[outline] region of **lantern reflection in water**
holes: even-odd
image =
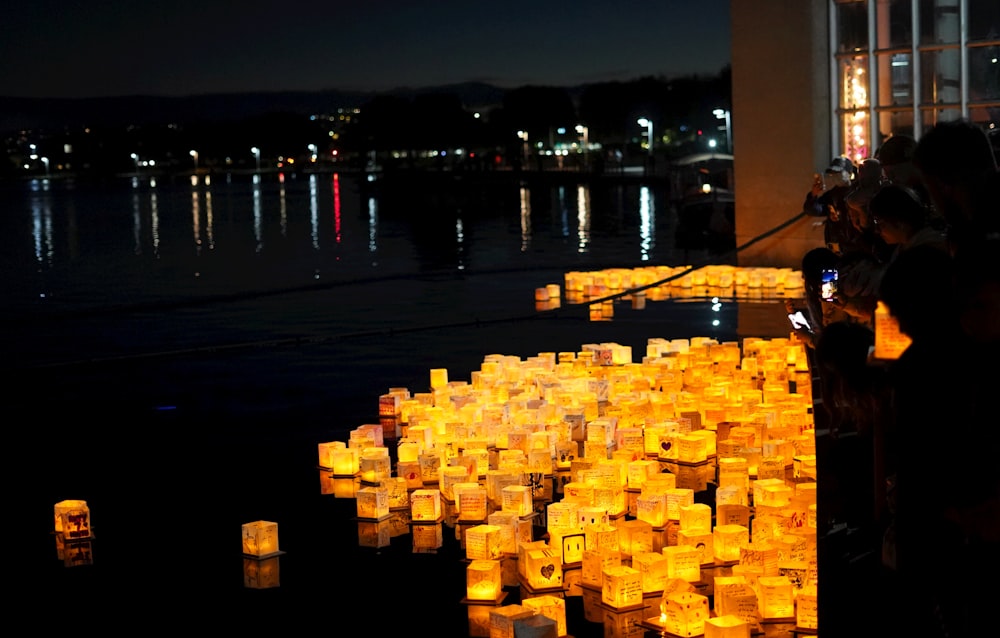
[[[273,556],[265,559],[257,559],[245,557],[243,562],[244,584],[244,588],[255,589],[264,589],[280,587],[280,556]]]

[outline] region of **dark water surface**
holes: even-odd
[[[677,246],[668,195],[660,185],[612,183],[590,185],[504,182],[368,183],[351,175],[213,176],[210,185],[182,178],[73,184],[68,182],[0,184],[0,265],[4,272],[2,344],[7,383],[8,465],[15,507],[6,518],[14,533],[15,602],[50,610],[56,623],[148,634],[163,625],[221,631],[276,629],[283,635],[399,635],[468,635],[464,563],[454,527],[444,526],[444,545],[434,553],[415,552],[404,521],[386,546],[368,547],[352,499],[326,494],[328,480],[317,467],[317,443],[347,439],[350,430],[378,420],[378,397],[394,386],[427,393],[430,368],[447,368],[452,380],[466,380],[489,353],[529,357],[541,352],[578,351],[584,343],[615,342],[632,346],[638,361],[648,338],[788,336],[780,303],[654,302],[639,310],[617,302],[614,321],[590,322],[586,306],[564,303],[558,311],[538,312],[534,289],[562,281],[565,271],[692,263],[713,257],[703,248]],[[52,528],[52,504],[67,498],[87,500],[95,533],[91,564],[68,567],[58,559]],[[280,537],[280,587],[247,588],[239,535],[243,522],[276,521]],[[578,597],[568,598],[571,636],[607,636],[604,624],[584,618]]]

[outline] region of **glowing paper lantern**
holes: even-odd
[[[795,609],[792,583],[786,576],[760,576],[758,580],[758,587],[760,594],[759,602],[761,615],[764,620],[791,618],[795,616]]]
[[[659,529],[664,528],[667,524],[668,520],[667,511],[667,498],[666,494],[657,494],[640,494],[636,499],[636,510],[635,515],[638,520],[644,521],[650,524],[652,528]]]
[[[464,521],[482,521],[486,519],[488,510],[487,503],[486,488],[476,483],[459,483],[454,486],[456,501],[459,514],[458,519]]]
[[[489,634],[489,638],[515,638],[515,620],[531,618],[536,615],[534,611],[523,607],[519,604],[512,604],[490,609]]]
[[[54,504],[54,531],[61,534],[66,541],[90,538],[92,536],[90,510],[85,500],[64,500]]]
[[[318,444],[318,464],[320,468],[333,470],[333,458],[332,454],[334,450],[343,449],[347,449],[347,444],[342,441],[331,441]]]
[[[696,582],[701,580],[701,550],[693,546],[683,545],[675,545],[662,548],[662,553],[667,560],[668,577],[682,579],[688,582]]]
[[[530,588],[541,590],[541,589],[562,588],[563,582],[563,574],[561,553],[551,548],[542,548],[528,551],[524,557],[526,561],[525,568],[527,583]]]
[[[701,565],[709,565],[714,563],[714,537],[712,531],[707,529],[697,528],[688,529],[680,528],[677,533],[677,545],[685,545],[693,547],[699,550],[700,556],[699,561]]]
[[[661,614],[660,618],[665,631],[676,636],[688,637],[701,635],[705,633],[704,625],[709,618],[709,609],[707,597],[696,593],[686,592],[666,596],[661,605]]]
[[[478,559],[497,560],[503,557],[502,532],[499,526],[484,524],[468,528],[465,532],[464,539],[466,558],[471,560]]]
[[[750,638],[751,635],[750,626],[746,621],[734,615],[727,615],[709,618],[705,621],[704,630],[704,634],[705,638]]]
[[[598,551],[585,549],[582,555],[581,578],[581,583],[586,586],[600,588],[603,583],[603,572],[608,569],[614,567],[620,567],[622,564],[622,556],[620,550],[610,550]]]
[[[720,561],[727,562],[738,561],[740,557],[740,550],[743,545],[749,541],[749,528],[738,525],[717,525],[713,530],[713,549],[716,559]]]
[[[669,577],[667,559],[662,553],[649,551],[632,555],[631,566],[640,572],[643,594],[662,592]]]
[[[631,607],[642,604],[642,585],[640,571],[627,566],[605,568],[602,577],[602,593],[601,602],[611,607],[618,609]]]
[[[411,517],[414,523],[425,522],[440,522],[442,519],[442,512],[440,491],[436,489],[418,489],[411,492],[410,500]]]
[[[360,457],[358,448],[342,448],[329,450],[329,457],[334,476],[353,476],[360,473]]]
[[[279,553],[278,532],[278,523],[261,520],[242,524],[242,540],[243,554],[254,558],[265,558]]]
[[[500,599],[502,594],[501,577],[501,565],[499,560],[492,560],[479,559],[469,562],[466,571],[466,596],[469,601],[482,601],[494,603]]]
[[[628,558],[643,553],[651,552],[653,548],[653,531],[650,523],[640,520],[626,520],[618,522],[615,526],[618,530],[619,548],[623,555]]]
[[[566,603],[563,597],[551,595],[542,595],[522,599],[521,602],[522,607],[533,611],[537,614],[553,620],[556,624],[556,636],[567,636]]]
[[[356,496],[356,509],[358,518],[370,520],[382,520],[388,518],[390,514],[388,502],[388,490],[383,487],[366,486],[358,490]]]
[[[530,516],[533,512],[533,501],[530,487],[519,485],[509,485],[501,489],[501,510],[513,512],[521,517]]]
[[[818,629],[818,605],[817,590],[816,586],[808,585],[798,591],[795,604],[796,616],[795,614],[797,628],[804,629],[814,630]]]

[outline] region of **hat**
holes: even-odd
[[[856,168],[849,158],[844,156],[834,157],[826,171],[827,172],[846,172],[853,176],[856,174]]]
[[[876,158],[880,161],[883,166],[890,166],[911,161],[917,143],[915,139],[906,135],[893,135],[884,142],[876,152]]]

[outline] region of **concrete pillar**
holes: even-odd
[[[833,156],[831,148],[831,58],[829,52],[828,0],[769,0],[765,2],[730,1],[732,33],[732,120],[734,155],[736,241],[739,246],[799,214],[814,173],[823,171]],[[823,230],[818,218],[805,218],[739,253],[738,265],[757,266],[801,267],[801,257],[812,248],[823,245]]]

